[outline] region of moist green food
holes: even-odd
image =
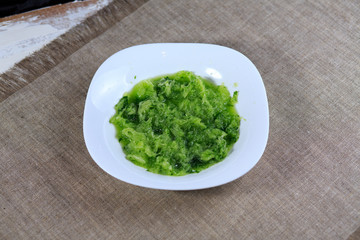
[[[188,71],[181,71],[176,73],[141,81],[129,92],[124,95],[115,106],[116,113],[111,117],[110,121],[116,128],[116,136],[121,144],[127,159],[137,165],[145,168],[149,171],[160,174],[178,176],[199,172],[224,159],[228,154],[232,147],[239,137],[240,117],[236,111],[234,105],[237,101],[238,92],[234,92],[232,97],[224,85],[218,86],[207,80]]]

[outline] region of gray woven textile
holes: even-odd
[[[360,2],[356,1],[184,1],[116,1],[100,12],[30,57],[0,77],[0,239],[313,239],[360,239],[360,211]],[[115,179],[100,169],[90,157],[85,146],[82,133],[82,118],[86,93],[93,75],[102,62],[114,53],[129,46],[153,42],[198,42],[218,44],[238,50],[251,59],[262,75],[268,96],[270,113],[270,133],[267,147],[261,160],[248,174],[226,185],[201,191],[178,192],[154,190],[133,186]]]

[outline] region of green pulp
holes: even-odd
[[[181,71],[174,74],[165,75],[142,81],[135,85],[132,90],[124,95],[115,106],[116,113],[111,117],[110,121],[116,128],[116,136],[121,144],[127,159],[137,165],[145,168],[149,171],[160,174],[178,176],[199,172],[224,159],[228,154],[232,147],[239,137],[240,118],[234,106],[237,101],[238,91],[234,92],[232,97],[224,85],[217,86],[208,80],[187,71]]]

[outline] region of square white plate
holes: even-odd
[[[239,52],[229,48],[217,45],[194,43],[160,43],[134,46],[120,51],[108,58],[99,68],[93,78],[89,88],[85,104],[83,127],[85,142],[89,152],[93,159],[103,170],[116,178],[128,183],[148,188],[174,190],[190,190],[208,188],[224,184],[236,179],[248,172],[259,160],[265,149],[268,137],[269,127],[269,116],[268,105],[265,88],[261,77],[256,68],[249,59]],[[206,78],[210,78],[218,85],[224,83],[230,92],[239,91],[238,101],[236,108],[240,116],[246,119],[241,121],[240,136],[229,155],[221,162],[199,173],[182,176],[165,176],[149,172],[145,169],[137,166],[126,159],[120,144],[115,136],[115,127],[108,121],[115,112],[114,107],[125,92],[130,91],[135,84],[142,80],[169,73],[174,73],[181,70],[187,70]]]

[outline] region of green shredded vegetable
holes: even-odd
[[[234,106],[237,102],[238,91],[235,91],[232,97],[224,85],[218,86],[207,80],[188,71],[181,71],[174,74],[165,75],[142,81],[135,85],[132,90],[124,95],[115,106],[116,113],[111,117],[110,121],[116,128],[116,136],[121,144],[127,159],[137,165],[145,168],[151,172],[166,175],[179,176],[191,173],[197,173],[223,160],[228,154],[234,144],[239,138],[240,118]]]

